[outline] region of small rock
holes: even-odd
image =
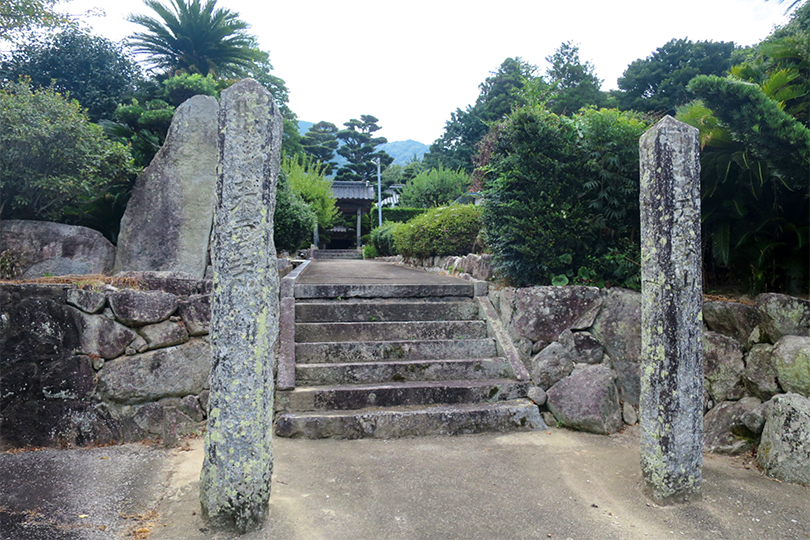
[[[709,411],[704,417],[704,451],[717,454],[736,455],[744,453],[754,448],[756,434],[747,428],[743,420],[746,415],[759,407],[761,403],[759,399],[751,397],[732,402],[728,401],[720,403]]]
[[[545,389],[549,388],[570,374],[575,366],[570,351],[557,341],[545,348],[532,359],[530,372],[532,380],[539,387]]]
[[[773,344],[785,335],[810,336],[810,301],[775,293],[766,293],[756,296],[756,307],[762,318],[761,328],[768,336]]]
[[[742,422],[747,429],[752,433],[758,436],[762,433],[767,415],[767,412],[770,402],[766,401],[751,411],[743,415]]]
[[[772,399],[766,415],[766,420],[757,454],[757,462],[768,475],[783,481],[810,486],[810,400],[796,394],[780,394]]]
[[[547,400],[547,394],[543,388],[537,386],[533,386],[528,389],[527,397],[537,405],[541,406],[545,404]]]
[[[101,315],[90,315],[78,310],[74,310],[81,322],[81,348],[84,353],[95,356],[99,356],[105,359],[112,359],[124,354],[127,347],[138,336],[135,332],[115,321]]]
[[[766,401],[778,393],[781,393],[777,379],[777,373],[772,361],[772,354],[773,346],[769,344],[755,344],[751,348],[746,358],[745,364],[745,368],[742,375],[744,384],[748,393],[765,401]]]
[[[704,364],[704,375],[709,394],[716,403],[730,399],[736,399],[742,396],[744,388],[741,377],[744,368],[742,347],[735,339],[710,331],[703,334]]]
[[[810,397],[810,337],[788,335],[781,338],[773,347],[771,358],[776,371],[779,384],[785,392],[799,394],[805,397]]]
[[[630,425],[634,425],[638,423],[638,414],[636,408],[631,404],[627,402],[622,403],[622,417],[625,424]]]
[[[141,326],[164,321],[177,310],[178,299],[175,295],[160,291],[144,291],[128,289],[114,293],[109,296],[110,305],[116,318],[124,324],[130,326]]]
[[[106,301],[106,296],[100,292],[81,289],[67,289],[66,302],[88,314],[94,314],[99,312],[105,307]]]
[[[703,303],[703,319],[710,330],[733,338],[744,344],[751,333],[760,321],[760,314],[756,307],[735,302],[717,301]]]
[[[187,342],[189,338],[188,332],[184,326],[168,320],[160,323],[145,326],[140,328],[139,332],[145,340],[147,344],[147,350],[151,350],[163,348],[181,344]]]
[[[179,406],[177,406],[178,410],[186,415],[196,422],[200,422],[205,419],[205,414],[204,414],[197,397],[193,395],[188,395],[181,399]]]
[[[206,335],[209,331],[210,321],[210,295],[194,295],[189,297],[186,301],[179,302],[178,309],[190,336]]]
[[[571,428],[601,434],[609,434],[617,432],[623,426],[614,372],[603,365],[580,365],[573,373],[550,388],[547,392],[548,397],[547,406],[561,425]]]

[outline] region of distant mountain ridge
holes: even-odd
[[[421,160],[424,154],[429,150],[429,146],[420,142],[410,139],[405,141],[398,141],[385,143],[379,147],[394,158],[393,164],[404,166],[415,158]],[[315,124],[312,122],[298,121],[298,129],[302,136]],[[333,160],[339,168],[348,162],[341,156],[337,155]]]

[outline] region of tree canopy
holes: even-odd
[[[311,126],[307,132],[301,139],[301,144],[304,152],[318,160],[324,164],[324,174],[330,175],[334,168],[334,164],[330,162],[335,156],[335,151],[338,147],[339,143],[337,137],[338,129],[333,123],[322,121]]]
[[[29,219],[59,221],[72,220],[71,216],[80,216],[84,204],[101,195],[116,184],[127,185],[135,172],[127,146],[106,139],[100,127],[90,122],[78,102],[70,99],[50,88],[33,89],[28,84],[10,83],[0,90],[0,168],[0,219]]]
[[[691,41],[687,39],[673,39],[657,49],[648,58],[636,60],[629,65],[617,82],[620,91],[615,93],[618,99],[619,108],[673,115],[678,107],[688,102],[693,98],[687,87],[690,80],[698,75],[725,75],[732,66],[736,48],[734,42]]]
[[[210,73],[221,76],[241,75],[261,61],[266,61],[268,55],[257,48],[255,38],[247,32],[249,25],[240,19],[238,13],[225,8],[216,8],[216,0],[206,0],[205,5],[199,0],[169,0],[168,7],[157,0],[144,0],[144,4],[156,12],[157,18],[141,14],[133,14],[128,17],[129,21],[144,27],[144,31],[134,33],[129,41],[134,51],[148,55],[149,63],[171,75],[181,71],[206,75]]]
[[[346,129],[339,131],[335,136],[344,143],[336,150],[340,155],[347,159],[348,164],[338,170],[335,180],[344,181],[371,181],[376,179],[377,164],[376,159],[380,158],[382,170],[392,163],[393,158],[382,150],[378,151],[376,147],[387,142],[386,137],[374,137],[373,134],[381,129],[377,124],[379,120],[375,117],[370,115],[362,115],[360,119],[352,119],[345,123]]]
[[[55,7],[61,0],[4,0],[0,5],[0,40],[13,40],[19,37],[23,32],[41,27],[52,28],[69,22],[67,17],[55,11]]]
[[[63,93],[67,92],[87,109],[90,120],[96,122],[102,118],[111,118],[117,106],[133,93],[136,81],[140,76],[140,68],[121,46],[99,36],[95,36],[74,26],[70,26],[64,30],[55,34],[37,35],[23,43],[0,63],[0,78],[15,81],[25,75],[34,86],[47,87],[53,84],[54,89]]]
[[[456,109],[446,123],[443,135],[432,144],[428,153],[424,156],[423,161],[427,168],[437,168],[441,166],[450,169],[461,169],[470,174],[474,168],[472,158],[477,152],[477,146],[489,130],[488,123],[500,120],[511,111],[521,98],[520,91],[528,78],[533,77],[536,68],[518,57],[505,59],[496,71],[479,85],[480,93],[474,105],[467,106],[465,110]]]
[[[579,48],[569,41],[562,43],[556,51],[545,59],[549,63],[544,82],[548,89],[548,97],[547,108],[556,114],[572,115],[585,106],[589,105],[602,106],[606,101],[605,95],[601,90],[601,81],[596,76],[594,66],[589,62],[582,63],[579,56]]]

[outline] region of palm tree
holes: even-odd
[[[171,74],[181,72],[220,76],[239,75],[259,61],[266,60],[266,54],[257,48],[255,38],[245,31],[250,26],[238,18],[238,13],[222,8],[215,8],[216,0],[207,0],[204,5],[198,0],[169,0],[169,7],[156,0],[144,0],[145,4],[158,14],[157,18],[141,14],[131,14],[127,20],[145,27],[146,31],[134,33],[128,42],[135,52],[149,55],[152,65]]]

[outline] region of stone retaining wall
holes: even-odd
[[[199,430],[205,421],[211,354],[208,338],[211,281],[179,278],[175,274],[159,272],[130,272],[118,275],[137,285],[137,289],[83,284],[64,285],[0,283],[0,448],[34,446],[64,446],[117,443],[156,438],[170,445],[181,435]],[[286,275],[293,267],[289,260],[279,260],[280,275]]]
[[[703,307],[704,330],[703,335],[705,390],[703,398],[705,434],[704,451],[723,454],[740,454],[757,450],[760,464],[769,474],[783,480],[810,485],[810,301],[771,293],[757,296],[753,305],[724,301],[706,301]],[[608,289],[580,286],[511,288],[490,286],[489,295],[531,376],[534,386],[529,395],[543,410],[548,423],[607,435],[638,421],[641,351],[641,293],[618,288]],[[470,255],[463,257],[436,257],[418,261],[392,257],[383,259],[432,271],[448,272],[468,280],[491,277],[491,262],[488,255]]]

